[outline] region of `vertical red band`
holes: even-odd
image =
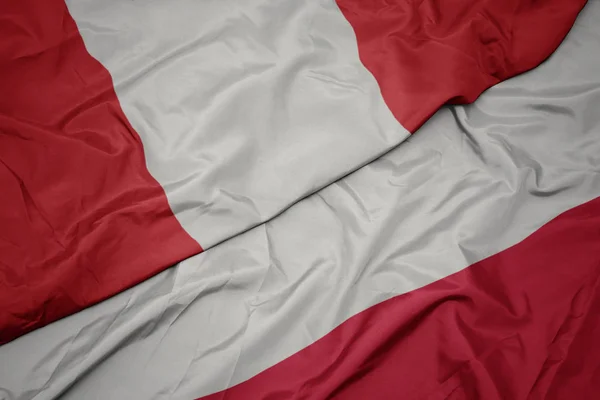
[[[0,24],[0,202],[0,344],[84,308],[123,290],[200,251],[200,246],[183,230],[170,209],[163,190],[147,171],[141,141],[121,110],[109,73],[89,55],[63,0],[1,0]]]
[[[445,103],[471,103],[486,89],[494,84],[535,67],[554,52],[571,28],[586,0],[384,0],[337,0],[338,5],[356,33],[361,60],[378,81],[383,96],[391,111],[407,130],[414,132]]]
[[[313,344],[245,382],[205,398],[209,400],[228,399],[411,399],[592,399],[600,393],[600,343],[600,204],[600,197],[559,216],[518,244],[455,274],[424,287],[376,305],[353,317]]]

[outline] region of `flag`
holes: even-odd
[[[1,359],[20,360],[1,387],[20,396],[91,398],[193,398],[214,393],[214,398],[521,398],[567,393],[590,397],[595,358],[583,368],[581,358],[594,352],[598,240],[597,121],[594,114],[595,2],[587,6],[561,49],[538,69],[495,87],[472,106],[445,108],[409,138],[443,103],[472,102],[486,88],[537,65],[559,45],[584,3],[580,2],[449,3],[446,10],[434,2],[283,1],[227,2],[66,2],[48,1],[37,7],[22,2],[11,4],[4,29],[15,38],[3,45],[3,84],[10,94],[2,103],[2,153],[5,221],[2,225],[2,339],[6,341],[93,304],[167,269],[153,278],[98,305],[0,347]]]

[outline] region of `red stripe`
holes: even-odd
[[[356,33],[360,57],[365,66],[370,70],[378,82],[387,105],[407,130],[414,132],[445,103],[471,103],[487,88],[501,81],[537,66],[556,49],[568,32],[587,0],[371,0],[367,1],[349,0],[336,0],[339,6]]]
[[[0,161],[0,344],[86,307],[121,291],[200,251],[200,247],[182,228],[171,211],[162,188],[147,171],[140,139],[128,122],[118,102],[109,73],[87,53],[76,26],[62,0],[2,0],[1,4],[0,31]]]
[[[453,275],[422,288],[379,304],[349,319],[320,340],[251,379],[225,391],[209,396],[204,399],[358,399],[500,399],[551,398],[596,399],[600,393],[600,345],[600,325],[600,197],[564,213],[544,226],[520,243]]]

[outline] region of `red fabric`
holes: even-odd
[[[172,213],[163,190],[147,171],[140,139],[128,122],[120,107],[108,72],[88,54],[75,24],[62,0],[1,0],[0,8],[0,191],[0,344],[70,314],[119,292],[200,251],[200,247],[182,228]]]
[[[563,213],[520,243],[442,280],[379,304],[349,319],[320,340],[247,381],[225,391],[205,397],[206,400],[263,399],[455,399],[600,399],[600,346],[598,342],[600,325],[600,198]]]
[[[378,82],[385,100],[392,112],[408,131],[414,132],[445,103],[471,103],[487,88],[501,81],[537,66],[556,49],[570,29],[587,0],[337,0],[338,5],[356,33],[360,57],[365,66],[370,70]]]
[[[595,399],[600,398],[600,292],[597,287],[593,292],[591,302],[586,313],[582,313],[566,323],[560,332],[565,338],[564,347],[568,346],[568,354],[558,352],[549,356],[544,366],[544,373],[536,383],[536,394],[546,393],[545,397],[538,394],[536,398],[548,400],[579,399]],[[600,268],[600,260],[598,260],[598,268]]]

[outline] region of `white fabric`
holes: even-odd
[[[397,122],[383,101],[376,81],[359,60],[356,40],[352,29],[333,0],[226,0],[212,1],[178,0],[162,1],[76,0],[67,2],[89,52],[109,70],[125,114],[142,139],[149,171],[165,189],[170,205],[181,224],[205,249],[276,215],[291,204],[380,155],[408,137],[409,133]]]

